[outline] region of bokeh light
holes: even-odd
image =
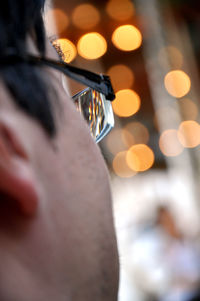
[[[163,66],[163,68],[168,68],[168,63],[174,69],[178,69],[182,68],[183,64],[183,57],[182,53],[175,47],[173,46],[166,46],[168,47],[164,47],[159,51],[158,56],[158,60],[161,66]],[[167,55],[167,59],[166,61],[166,57]]]
[[[183,150],[183,147],[180,142],[178,138],[178,135],[177,130],[173,129],[168,129],[170,130],[165,130],[161,135],[159,141],[159,146],[161,151],[165,156],[172,157],[177,156],[181,154]]]
[[[53,35],[62,33],[68,26],[69,24],[69,19],[65,12],[63,10],[56,8],[54,9],[49,9],[45,15],[45,26],[49,35]]]
[[[80,5],[75,8],[72,14],[72,21],[75,26],[79,28],[87,30],[92,28],[98,24],[100,20],[100,15],[98,10],[93,5],[86,3]]]
[[[128,146],[126,147],[130,147],[135,144],[147,144],[149,140],[149,134],[148,130],[142,123],[138,122],[130,122],[123,128],[122,132],[122,136],[124,143]]]
[[[122,89],[132,88],[130,87],[133,85],[134,79],[134,75],[131,69],[127,66],[122,64],[118,64],[111,67],[107,72],[108,75],[110,76],[113,87],[116,92]]]
[[[111,0],[107,3],[106,10],[107,12],[110,17],[117,20],[122,21],[124,21],[128,19],[133,16],[135,10],[132,1],[128,0]]]
[[[114,128],[110,133],[105,139],[108,150],[114,155],[115,155],[120,152],[126,150],[126,146],[122,139],[122,130],[118,128]]]
[[[112,39],[113,44],[119,49],[125,51],[132,51],[140,47],[142,42],[142,36],[140,32],[135,26],[131,25],[124,25],[120,26],[113,32]]]
[[[67,63],[69,63],[74,60],[77,54],[77,51],[75,46],[70,40],[66,39],[57,39],[53,41],[53,44],[56,49],[58,46],[58,51],[62,50],[60,51],[63,53],[61,53],[63,60]]]
[[[122,140],[126,146],[128,148],[129,148],[133,145],[136,144],[135,141],[134,136],[124,127],[122,130]]]
[[[141,102],[140,98],[138,94],[132,90],[128,89],[123,89],[125,90],[121,90],[116,93],[116,98],[112,103],[113,109],[116,115],[120,116],[121,117],[128,117],[133,115],[139,110],[141,103]]]
[[[125,151],[122,152],[119,152],[115,157],[112,164],[115,174],[119,176],[120,177],[125,178],[129,178],[135,175],[138,172],[131,170],[127,164],[126,159],[127,152]]]
[[[91,32],[93,33],[88,33],[82,36],[78,42],[78,44],[77,46],[79,55],[82,56],[82,57],[90,60],[99,58],[105,54],[107,50],[107,43],[103,36],[100,34],[96,32]]]
[[[189,121],[183,121],[180,125],[178,131],[178,137],[180,142],[184,147],[189,148],[193,148],[199,145],[200,143],[200,126],[198,122],[191,120],[187,120]]]
[[[169,94],[173,96],[173,97],[180,98],[184,96],[190,91],[191,85],[190,77],[183,71],[181,70],[172,70],[174,71],[170,71],[165,77],[164,81],[165,87]]]
[[[126,161],[129,167],[133,170],[139,172],[145,171],[149,169],[153,166],[155,158],[154,154],[151,148],[144,144],[138,144],[133,146],[127,151],[126,160]]]
[[[180,100],[179,101],[179,105],[181,116],[183,120],[196,120],[198,116],[198,108],[196,104],[191,100],[187,98],[185,98]]]

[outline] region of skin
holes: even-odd
[[[5,301],[66,301],[70,300],[77,301],[117,300],[118,282],[118,256],[113,222],[111,196],[107,169],[98,147],[94,142],[85,122],[76,110],[72,101],[66,94],[62,86],[60,73],[45,67],[45,76],[57,92],[57,98],[53,99],[57,130],[56,136],[51,138],[47,135],[38,122],[29,117],[14,104],[2,83],[0,87],[0,244],[0,300]],[[58,58],[47,41],[47,56],[51,58]],[[33,41],[29,40],[30,52],[37,53]]]

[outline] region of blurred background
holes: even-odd
[[[115,116],[115,127],[109,135],[100,145],[103,154],[109,168],[111,180],[115,221],[120,254],[121,272],[119,301],[141,301],[145,300],[178,301],[200,300],[199,290],[200,286],[200,198],[200,83],[200,0],[94,0],[90,1],[78,0],[69,1],[63,0],[55,0],[47,5],[45,17],[48,34],[55,45],[61,48],[66,62],[95,72],[109,74],[116,94],[116,100],[112,103]],[[79,91],[82,87],[70,82],[71,95]]]

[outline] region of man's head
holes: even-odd
[[[92,139],[87,125],[75,108],[71,100],[66,94],[62,87],[61,74],[47,67],[34,67],[25,63],[20,62],[13,64],[0,64],[0,73],[1,77],[0,86],[0,255],[1,259],[0,268],[0,300],[30,301],[73,300],[116,300],[118,277],[118,263],[115,238],[113,226],[110,192],[107,172],[99,150]],[[9,0],[0,5],[0,62],[6,56],[9,49],[14,48],[22,55],[28,53],[41,54],[51,58],[56,58],[56,54],[45,38],[41,12],[45,1],[35,0]]]

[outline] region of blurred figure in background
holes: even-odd
[[[196,246],[194,242],[185,237],[179,230],[176,224],[175,219],[167,207],[160,207],[158,210],[158,214],[157,225],[164,231],[167,236],[166,254],[163,254],[166,259],[166,266],[168,271],[169,277],[169,283],[170,287],[168,292],[165,293],[161,300],[166,301],[188,301],[197,294],[196,291],[198,291],[200,280],[200,257]]]
[[[196,243],[183,235],[177,227],[175,219],[168,207],[161,206],[157,210],[155,222],[141,225],[138,225],[137,235],[131,247],[132,253],[129,270],[132,276],[137,289],[142,292],[140,300],[179,301],[187,301],[194,300],[191,298],[198,298],[198,292],[200,280],[200,257]]]

